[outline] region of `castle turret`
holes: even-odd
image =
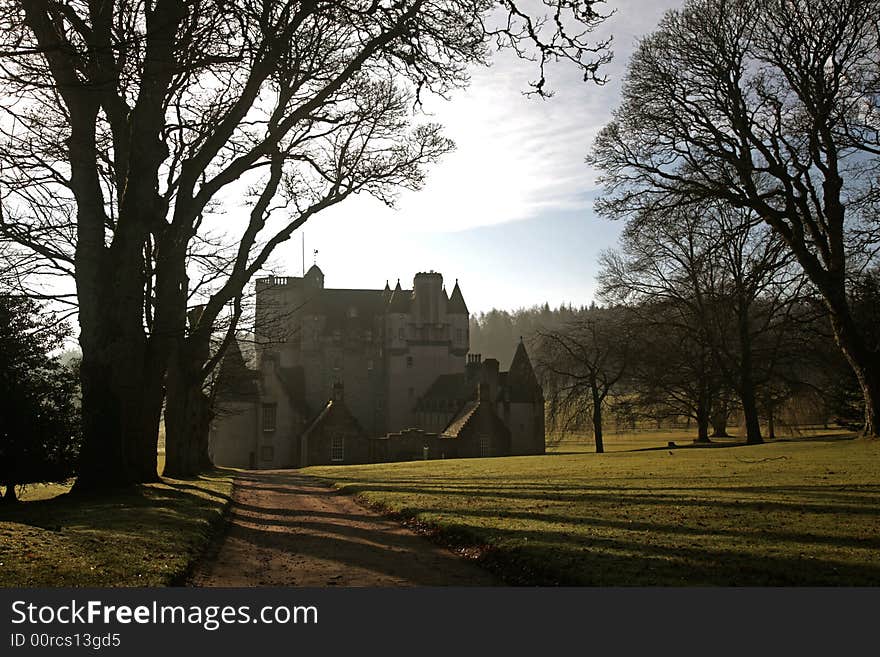
[[[419,272],[414,277],[413,298],[415,305],[413,315],[417,323],[438,325],[443,322],[445,318],[446,309],[441,307],[443,280],[441,274],[434,272]]]
[[[454,314],[469,316],[469,312],[465,302],[457,279],[447,307],[447,313]]]
[[[541,386],[536,376],[521,338],[507,375],[503,399],[499,404],[505,422],[511,431],[511,453],[520,455],[527,454],[542,454],[545,450],[544,398]]]
[[[521,338],[514,355],[508,375],[507,385],[511,402],[530,402],[543,401],[543,391],[538,381],[522,340]]]
[[[324,288],[324,275],[321,269],[315,264],[307,271],[303,278],[306,286],[311,288],[322,289]]]
[[[458,354],[466,354],[469,349],[469,312],[465,302],[457,278],[452,294],[446,306],[452,331],[451,336],[454,352]]]
[[[392,314],[406,314],[410,312],[411,293],[402,290],[399,279],[396,286],[389,298],[389,302],[388,312]]]

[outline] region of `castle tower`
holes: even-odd
[[[538,381],[521,337],[508,372],[504,399],[498,402],[502,406],[500,414],[511,431],[511,453],[516,455],[529,454],[543,454],[545,450],[545,424],[543,391]]]
[[[324,289],[324,275],[321,269],[315,264],[305,273],[303,280],[307,288],[316,289]]]
[[[448,307],[451,302],[444,289],[442,275],[434,271],[416,273],[412,291],[402,290],[399,284],[392,292],[387,305],[386,320],[387,424],[388,431],[398,431],[416,426],[416,404],[438,377],[463,371],[467,352],[467,332],[459,332],[457,343],[453,320]],[[459,305],[458,328],[466,325],[467,317],[460,314],[464,301],[459,289],[458,294]]]
[[[452,294],[447,305],[447,311],[451,327],[452,348],[456,356],[465,356],[469,350],[469,312],[465,302],[457,278]]]

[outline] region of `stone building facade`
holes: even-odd
[[[519,345],[509,372],[498,372],[498,361],[469,354],[469,312],[457,280],[450,296],[446,291],[441,273],[416,273],[411,290],[386,284],[384,290],[325,289],[323,272],[315,265],[302,277],[270,277],[256,281],[255,369],[242,375],[241,355],[236,347],[224,361],[223,369],[231,367],[252,384],[220,397],[211,436],[212,451],[217,465],[265,468],[298,467],[323,463],[346,463],[465,456],[544,453],[543,396],[523,345]],[[463,447],[464,443],[479,442],[487,427],[504,436],[483,440],[484,450]],[[480,406],[479,418],[462,423],[462,414],[473,404]]]

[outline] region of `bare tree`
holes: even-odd
[[[728,387],[737,393],[743,408],[748,443],[762,443],[757,393],[778,374],[792,315],[802,297],[803,274],[791,266],[791,257],[779,239],[745,210],[738,210],[715,203],[702,203],[656,212],[645,210],[632,218],[622,236],[622,250],[606,254],[599,279],[604,297],[631,304],[646,322],[658,305],[667,309],[656,318],[667,322],[672,330],[691,336],[694,357],[710,355],[712,368],[723,383],[710,386],[716,396]],[[698,419],[698,425],[709,422],[710,414]]]
[[[641,303],[630,308],[632,339],[630,366],[622,386],[622,396],[628,399],[638,416],[658,421],[686,417],[694,420],[697,432],[695,443],[709,443],[709,429],[713,416],[724,398],[725,388],[716,367],[711,347],[704,330],[688,307],[665,300]]]
[[[681,10],[668,12],[654,33],[642,41],[630,64],[621,106],[596,141],[590,161],[604,171],[606,194],[599,207],[610,216],[628,216],[646,207],[674,208],[691,199],[717,199],[733,207],[748,208],[781,238],[825,301],[837,341],[859,380],[865,401],[865,433],[875,437],[880,429],[880,360],[853,318],[845,284],[853,266],[863,264],[876,249],[877,166],[880,155],[880,57],[880,4],[875,0],[689,0]]]
[[[537,333],[536,370],[543,382],[549,405],[548,411],[552,428],[558,431],[578,430],[588,421],[592,427],[597,453],[604,453],[603,430],[603,414],[610,395],[626,374],[630,361],[631,338],[629,324],[621,309],[592,307],[563,329]]]
[[[242,243],[253,247],[280,190],[297,209],[263,241],[270,250],[310,216],[360,190],[385,198],[402,180],[417,185],[422,167],[448,148],[435,126],[426,125],[390,135],[390,120],[400,130],[399,106],[407,94],[442,93],[467,82],[467,66],[486,63],[490,44],[536,59],[539,72],[532,91],[545,94],[545,64],[558,60],[573,62],[591,80],[607,57],[604,44],[588,43],[587,34],[603,17],[593,10],[593,0],[544,0],[548,21],[522,10],[516,2],[479,0],[329,1],[207,0],[103,1],[5,0],[0,6],[3,89],[15,102],[4,108],[10,129],[3,157],[8,185],[25,205],[31,198],[64,198],[75,210],[75,271],[81,335],[84,438],[77,489],[99,488],[155,479],[157,434],[168,364],[192,372],[193,362],[204,362],[202,329],[195,327],[193,359],[185,355],[188,247],[221,195],[240,179],[259,187]],[[234,298],[261,255],[248,253],[237,261],[223,292],[207,304],[205,334],[214,309]]]

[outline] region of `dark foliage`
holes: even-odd
[[[33,300],[19,296],[0,293],[0,445],[0,481],[6,488],[6,500],[15,500],[15,486],[24,484],[63,481],[73,476],[80,436],[79,413],[76,402],[77,374],[74,368],[62,366],[59,357],[50,354],[58,351],[68,331],[66,325],[59,323]]]

